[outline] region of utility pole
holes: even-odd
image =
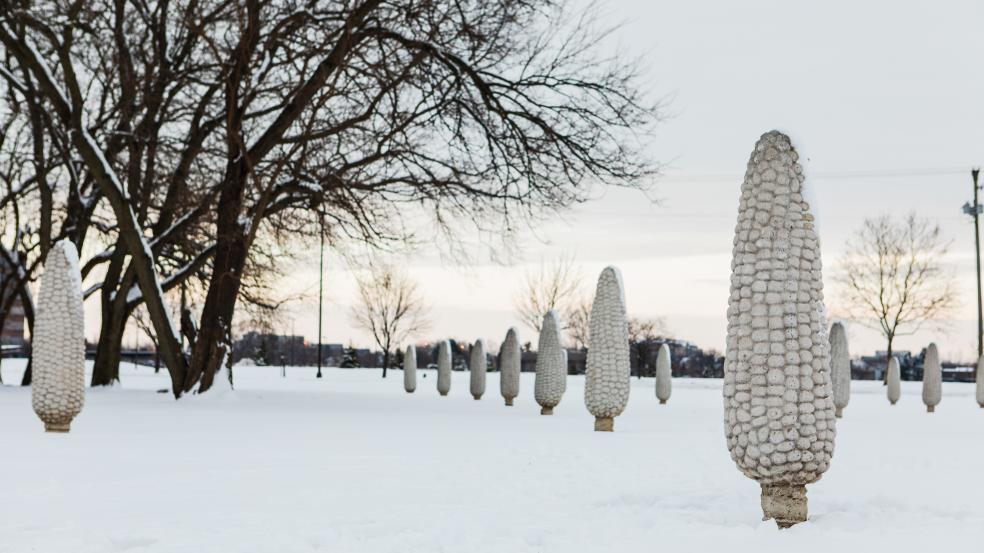
[[[318,321],[318,330],[317,371],[316,378],[322,378],[322,332],[323,310],[323,277],[324,271],[323,267],[324,263],[324,218],[323,213],[320,213],[320,249],[319,272],[319,298]]]
[[[965,203],[962,210],[973,217],[974,221],[976,260],[977,292],[978,340],[978,358],[984,353],[984,310],[982,310],[981,266],[979,223],[979,218],[982,212],[982,207],[979,201],[978,193],[980,189],[978,182],[980,172],[980,168],[972,168],[971,173],[973,184],[973,205]]]

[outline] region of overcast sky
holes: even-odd
[[[409,267],[431,303],[432,328],[421,340],[452,337],[470,341],[482,336],[497,346],[509,326],[517,325],[512,296],[529,264],[573,254],[582,265],[589,290],[605,264],[622,268],[630,314],[664,317],[674,334],[708,348],[723,349],[731,247],[741,176],[754,143],[763,132],[775,128],[788,132],[807,163],[807,177],[815,186],[829,304],[839,299],[830,279],[845,239],[869,216],[913,211],[938,221],[954,245],[948,262],[959,274],[961,303],[949,328],[899,340],[897,348],[918,350],[933,339],[947,358],[972,358],[976,348],[972,224],[959,208],[971,195],[970,167],[984,163],[984,3],[979,0],[790,2],[778,1],[616,0],[605,4],[610,22],[626,22],[617,39],[623,49],[642,58],[654,96],[668,99],[667,116],[653,145],[653,156],[669,166],[655,188],[658,206],[636,192],[613,190],[523,240],[525,262],[511,266],[479,265],[464,269],[424,259]],[[329,298],[324,335],[326,342],[369,344],[369,336],[352,328],[346,314],[355,290],[351,275],[334,259],[326,274]],[[286,288],[311,292],[306,300],[289,305],[285,327],[316,341],[317,287],[316,256],[300,262]],[[885,348],[878,335],[852,323],[848,328],[853,355]],[[523,341],[536,337],[522,328]]]

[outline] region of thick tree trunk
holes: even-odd
[[[384,352],[383,361],[383,365],[382,378],[386,378],[387,374],[387,370],[389,365],[390,359],[390,352],[387,348]]]
[[[30,386],[32,381],[32,357],[29,356],[26,368],[21,381],[21,386]]]
[[[181,391],[188,392],[195,390],[199,392],[207,391],[212,385],[215,373],[219,369],[230,339],[231,325],[241,283],[240,276],[245,265],[247,251],[246,238],[241,234],[236,232],[237,236],[220,236],[217,245],[212,274],[202,313],[189,367]]]
[[[107,386],[119,381],[119,367],[121,359],[123,336],[127,314],[113,311],[109,313],[104,312],[95,357],[91,382],[91,386]]]

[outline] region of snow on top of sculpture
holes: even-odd
[[[925,355],[924,364],[922,394],[923,401],[927,408],[927,412],[931,413],[935,411],[935,406],[940,403],[942,394],[942,369],[939,356],[938,349],[935,343],[931,343],[928,347]]]
[[[829,334],[831,357],[831,373],[833,397],[835,409],[835,416],[840,417],[844,408],[848,405],[850,395],[851,373],[849,350],[844,325],[840,322],[835,322],[832,326]]]
[[[512,405],[514,399],[519,395],[521,360],[521,352],[517,332],[515,328],[510,328],[500,349],[500,390],[506,405]]]
[[[415,346],[409,345],[405,349],[403,368],[405,392],[411,393],[415,391],[416,385],[416,371],[417,367],[416,362],[416,355]]]
[[[626,310],[623,287],[618,269],[610,266],[604,269],[599,278],[589,320],[589,333],[585,380],[585,404],[589,412],[596,417],[595,430],[612,431],[613,418],[621,414],[628,402],[630,387],[630,364]]]
[[[32,408],[44,423],[46,431],[67,432],[73,419],[83,408],[85,385],[84,379],[85,357],[83,300],[78,254],[74,244],[66,239],[56,243],[50,250],[45,261],[32,340],[33,351],[32,378]]]
[[[655,390],[656,396],[661,404],[665,404],[671,396],[672,388],[671,355],[668,345],[663,343],[658,351],[656,365]]]
[[[484,393],[486,386],[487,360],[486,355],[486,348],[484,339],[478,339],[473,346],[471,350],[469,366],[470,376],[470,391],[475,400],[479,400]]]
[[[446,396],[450,390],[451,380],[451,366],[452,364],[450,346],[448,340],[444,340],[439,343],[437,364],[438,368],[437,388],[441,396]]]
[[[782,528],[806,519],[805,485],[817,481],[829,466],[834,447],[835,427],[829,368],[830,364],[823,299],[820,250],[811,212],[801,193],[804,180],[797,153],[787,136],[774,130],[761,136],[751,156],[742,186],[733,252],[724,388],[724,420],[728,449],[741,472],[762,484],[762,505],[766,518],[775,518]]]
[[[567,369],[563,350],[560,344],[560,329],[556,314],[552,309],[544,315],[538,343],[534,391],[535,400],[542,407],[541,414],[552,414],[552,408],[559,404],[566,389],[566,383]]]
[[[900,367],[897,358],[893,355],[889,360],[887,370],[887,396],[891,404],[893,405],[900,399],[901,391],[901,386]]]

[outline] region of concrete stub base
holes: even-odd
[[[505,405],[508,406],[513,406],[513,398],[505,398]]]
[[[443,396],[447,396],[448,392],[440,392],[440,395]]]
[[[807,520],[807,501],[805,485],[770,485],[762,484],[761,502],[763,513],[763,520],[774,519],[780,529],[788,528],[796,524]]]
[[[479,400],[481,399],[481,395],[473,395],[474,400]]]
[[[663,399],[659,400],[659,404],[662,405],[666,404],[667,402],[667,400],[661,400]]]
[[[843,414],[843,409],[839,407],[836,407],[835,410],[835,417],[838,418],[842,418]]]
[[[541,410],[541,415],[553,415],[553,408],[551,407],[542,407]]]
[[[594,430],[597,431],[612,432],[614,424],[614,419],[609,417],[597,417],[594,426]]]
[[[70,423],[54,424],[45,423],[45,431],[55,433],[68,433],[70,430]]]
[[[934,413],[935,411],[935,407],[934,405],[931,405],[927,406],[927,412],[930,413]]]

